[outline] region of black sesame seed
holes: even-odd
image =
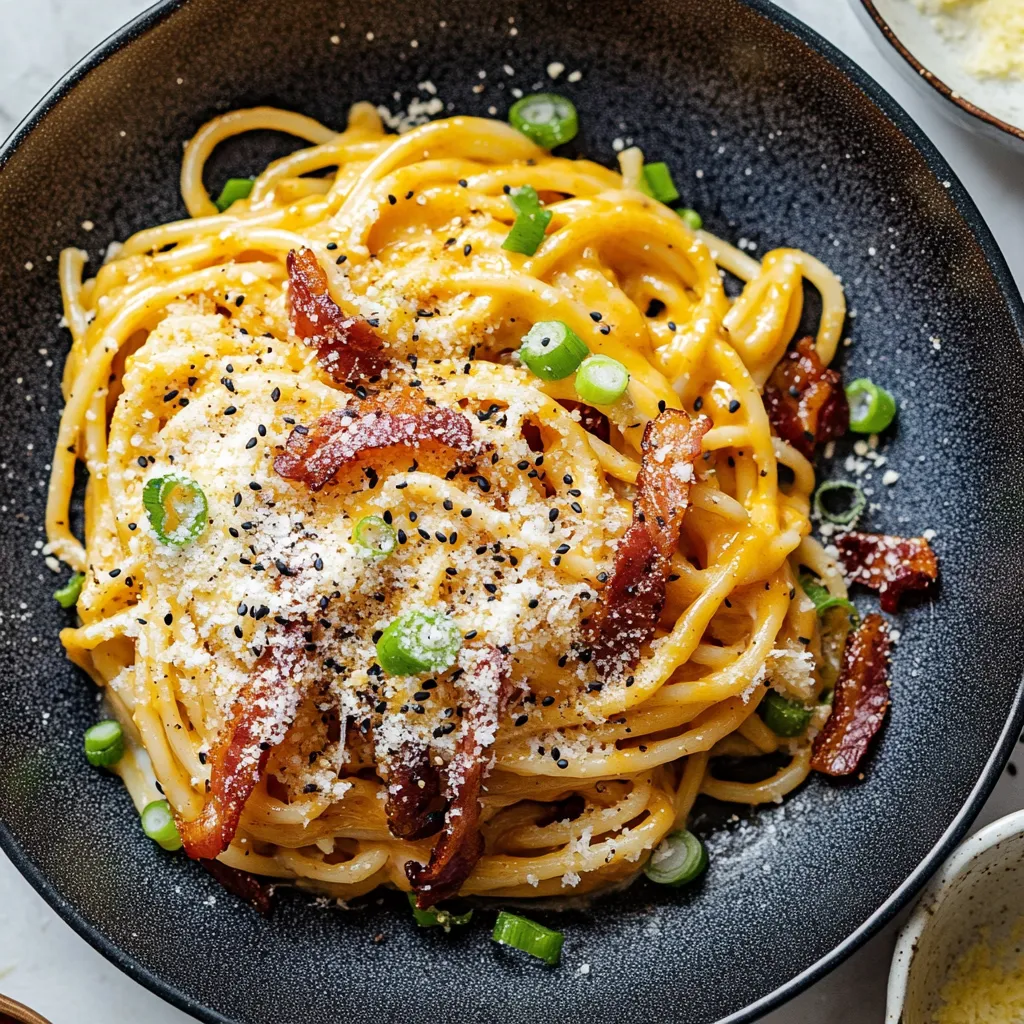
[[[561,769],[566,769],[568,766],[568,762],[565,758],[561,758],[556,762],[557,766]]]
[[[172,613],[167,613],[164,617],[165,626],[166,625],[170,626],[173,622],[173,617]]]
[[[251,437],[246,443],[245,448],[248,450],[254,448],[258,443],[256,437]]]
[[[514,723],[516,727],[519,727],[526,724],[528,720],[528,714],[522,714],[516,718]]]
[[[276,403],[281,397],[281,392],[279,387],[275,387],[271,393],[271,397],[272,401]]]
[[[122,570],[119,567],[110,571],[109,574],[110,578],[115,578],[120,575]]]
[[[234,405],[227,407],[223,410],[223,414],[228,416],[233,415],[237,412],[237,408]]]
[[[143,468],[148,468],[148,459],[144,456],[140,456],[137,460],[138,465]]]
[[[703,405],[703,398],[699,395],[695,400],[693,404],[694,411],[700,411]]]
[[[329,251],[333,251],[338,248],[337,243],[331,242],[326,243],[326,249]]]
[[[734,399],[729,402],[728,411],[731,413],[735,413],[740,409],[741,405],[740,400]]]
[[[559,510],[556,508],[551,508],[548,513],[548,518],[550,522],[555,522],[559,515]]]
[[[260,484],[255,481],[251,481],[248,486],[251,490],[256,491],[260,491],[262,488]]]

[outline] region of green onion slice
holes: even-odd
[[[893,394],[866,378],[860,378],[851,382],[845,389],[850,408],[850,428],[856,432],[869,434],[882,432],[891,424],[896,414],[896,403]]]
[[[708,855],[702,842],[687,829],[670,832],[655,849],[644,868],[645,873],[649,879],[657,884],[678,887],[685,885],[699,877],[708,867]]]
[[[473,915],[472,908],[462,914],[457,914],[445,909],[436,907],[425,910],[419,909],[416,905],[416,893],[410,891],[407,895],[411,907],[414,919],[420,927],[442,927],[447,934],[453,926],[463,926],[469,923]]]
[[[520,360],[539,378],[546,381],[560,380],[572,375],[589,353],[589,349],[568,325],[560,321],[543,321],[535,324],[523,339],[519,352]]]
[[[352,540],[363,557],[371,559],[379,559],[388,557],[395,549],[397,542],[396,530],[381,517],[374,514],[361,518],[355,525],[352,536]]]
[[[846,612],[851,622],[856,627],[859,623],[859,614],[852,602],[845,598],[835,596],[830,593],[827,588],[807,575],[803,575],[800,579],[801,587],[814,604],[817,613],[821,618],[834,609],[841,609]]]
[[[582,362],[576,375],[575,386],[578,395],[585,403],[595,406],[608,406],[618,400],[626,391],[630,377],[629,373],[623,363],[604,355],[592,355]]]
[[[691,208],[677,208],[675,211],[690,228],[695,231],[700,230],[703,226],[703,220],[700,214],[695,210]]]
[[[541,206],[537,191],[531,186],[525,185],[509,191],[508,198],[516,214],[516,219],[501,247],[506,250],[530,256],[534,254],[544,238],[545,231],[552,217],[552,213]]]
[[[553,966],[558,964],[564,940],[563,933],[549,929],[527,918],[503,911],[498,916],[492,936],[495,941],[513,947],[529,954]]]
[[[54,592],[54,598],[63,608],[68,609],[76,605],[80,595],[85,578],[85,574],[80,572],[72,575],[68,581],[64,585]]]
[[[141,814],[141,824],[146,835],[164,849],[170,851],[174,851],[182,847],[182,841],[176,826],[173,813],[167,800],[163,799],[154,801],[146,805]]]
[[[187,478],[170,475],[150,479],[145,484],[142,499],[151,527],[161,543],[180,547],[196,539],[207,527],[208,506],[206,496],[196,482]]]
[[[757,710],[763,721],[773,732],[782,737],[793,737],[805,732],[813,711],[802,704],[789,700],[770,688],[765,694]]]
[[[386,627],[376,644],[377,659],[382,669],[390,675],[405,676],[444,671],[454,663],[462,644],[462,634],[455,621],[442,612],[415,611],[398,617]]]
[[[255,178],[229,178],[225,184],[219,196],[213,201],[220,212],[224,212],[237,200],[247,198],[251,193]]]
[[[578,132],[578,115],[575,106],[563,96],[552,93],[538,93],[525,96],[512,106],[509,113],[509,121],[514,127],[540,146],[550,149],[567,142],[574,138]]]
[[[643,174],[651,194],[658,201],[668,204],[680,198],[680,194],[674,183],[669,168],[665,162],[656,162],[643,165]]]
[[[854,523],[867,506],[866,494],[857,486],[847,481],[825,481],[818,489],[814,498],[814,509],[819,517],[829,522],[840,525],[849,525]]]
[[[118,721],[108,719],[95,724],[86,730],[84,737],[84,750],[87,759],[92,766],[105,767],[117,763],[124,754],[124,739],[122,727]]]

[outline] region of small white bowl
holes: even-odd
[[[1000,818],[966,840],[953,853],[927,887],[898,940],[889,977],[885,1024],[932,1024],[940,1001],[939,994],[953,964],[979,937],[981,929],[988,929],[988,939],[996,946],[1024,917],[1024,810]]]

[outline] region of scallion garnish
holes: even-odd
[[[595,406],[608,406],[618,400],[627,389],[630,377],[627,369],[621,362],[604,355],[592,355],[583,361],[576,374],[575,387],[579,396],[585,403]]]
[[[513,947],[529,954],[553,966],[558,964],[564,940],[563,933],[549,929],[527,918],[503,911],[498,916],[492,936],[495,941]]]
[[[818,489],[814,498],[814,509],[819,517],[833,524],[844,525],[853,524],[866,507],[867,501],[865,494],[858,486],[847,481],[825,481]]]
[[[366,558],[377,559],[385,558],[393,552],[397,544],[396,530],[381,517],[376,515],[362,517],[355,525],[352,536],[353,543],[357,546],[361,555]]]
[[[800,577],[800,583],[802,588],[813,603],[818,616],[823,617],[833,609],[841,609],[846,612],[853,626],[859,625],[859,614],[853,603],[846,598],[834,596],[821,584],[814,580],[809,576],[805,575]]]
[[[539,93],[525,96],[513,105],[509,113],[509,121],[514,127],[540,146],[550,149],[569,141],[578,133],[578,116],[575,106],[563,96],[551,93]]]
[[[652,196],[660,202],[668,204],[680,198],[680,194],[674,183],[669,169],[666,163],[661,162],[645,163],[643,169],[644,178]]]
[[[442,612],[414,611],[398,617],[387,626],[376,643],[377,659],[382,669],[389,675],[406,676],[444,671],[454,663],[462,644],[462,634],[454,620]]]
[[[85,578],[85,574],[80,572],[72,575],[68,581],[64,585],[54,592],[54,598],[63,608],[68,609],[76,605],[80,595]]]
[[[142,501],[151,526],[158,539],[162,543],[180,547],[196,539],[207,527],[208,506],[206,496],[197,483],[191,479],[170,475],[149,479],[143,488]]]
[[[677,208],[675,211],[680,218],[694,231],[700,230],[703,225],[703,220],[700,214],[695,210],[691,208]]]
[[[702,842],[687,829],[670,832],[655,849],[644,868],[644,872],[650,880],[657,884],[678,887],[693,881],[705,871],[708,865],[708,855]]]
[[[227,210],[235,201],[247,198],[251,193],[255,178],[229,178],[225,184],[219,196],[213,202],[221,213]]]
[[[508,235],[502,245],[502,249],[533,256],[544,237],[545,231],[552,217],[551,212],[542,208],[536,189],[531,186],[525,185],[509,191],[508,198],[517,215]]]
[[[407,895],[411,907],[414,919],[420,927],[442,927],[447,934],[453,926],[462,926],[467,924],[473,916],[472,908],[462,914],[456,914],[448,910],[437,907],[421,910],[416,905],[417,894],[411,891]]]
[[[164,849],[170,851],[181,849],[182,841],[175,822],[173,813],[167,800],[163,799],[154,801],[146,805],[141,814],[141,825],[146,835]]]
[[[561,380],[574,373],[589,353],[587,346],[568,325],[560,321],[543,321],[535,324],[523,339],[518,353],[521,360],[538,378],[547,381]]]
[[[803,705],[786,698],[769,688],[756,711],[764,722],[773,732],[782,737],[794,737],[804,732],[810,720],[812,711]]]
[[[896,414],[896,403],[892,394],[866,378],[860,378],[851,382],[845,389],[850,409],[850,428],[857,433],[878,433],[886,429],[892,422]]]
[[[118,762],[124,754],[124,740],[122,727],[118,721],[108,719],[95,724],[85,731],[83,742],[85,755],[90,764],[97,767],[106,767]]]

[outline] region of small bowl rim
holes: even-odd
[[[0,1013],[5,1014],[14,1020],[28,1024],[50,1024],[49,1020],[28,1006],[0,993]]]
[[[898,1024],[901,1018],[911,971],[922,935],[937,919],[937,912],[949,897],[954,884],[982,854],[1011,838],[1024,835],[1024,808],[1010,813],[990,823],[963,841],[946,860],[924,890],[909,919],[899,933],[894,951],[888,980],[885,1024]]]
[[[1003,132],[1024,143],[1024,127],[1019,127],[972,103],[960,95],[942,79],[937,76],[920,61],[902,41],[876,6],[874,0],[859,0],[859,2],[891,46],[915,72],[943,98],[951,103],[968,115],[981,121]]]

